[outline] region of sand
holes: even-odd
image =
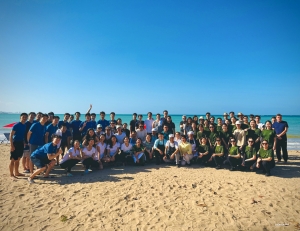
[[[164,165],[152,165],[141,167],[130,166],[110,168],[93,172],[88,175],[83,175],[83,168],[78,165],[73,172],[74,177],[66,177],[63,170],[57,167],[51,173],[55,178],[45,180],[41,178],[37,179],[35,184],[29,185],[25,177],[20,177],[16,182],[10,181],[8,168],[9,162],[9,145],[0,145],[0,169],[1,173],[0,190],[0,230],[148,230],[295,230],[300,228],[300,151],[289,151],[290,160],[288,164],[277,165],[269,177],[251,172],[231,172],[226,169],[217,170],[213,168],[206,168],[195,166],[178,168],[174,166]]]

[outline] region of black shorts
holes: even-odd
[[[24,145],[23,141],[14,141],[13,144],[15,148],[15,149],[12,153],[11,151],[10,160],[15,159],[13,160],[17,160],[23,156],[24,146]]]

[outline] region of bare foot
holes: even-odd
[[[15,176],[25,176],[25,174],[20,173],[16,173],[18,174],[15,174]]]
[[[13,175],[14,176],[10,176],[10,178],[12,181],[16,181],[18,178],[17,177]]]

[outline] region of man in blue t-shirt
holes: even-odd
[[[34,183],[33,178],[37,175],[44,171],[46,171],[44,178],[50,177],[49,176],[49,174],[52,168],[54,167],[55,163],[55,158],[57,158],[62,152],[61,148],[58,151],[57,146],[62,138],[58,135],[54,135],[52,139],[52,142],[46,144],[40,147],[33,152],[30,157],[31,158],[31,162],[37,167],[37,170],[31,174],[28,180],[29,184]]]
[[[81,137],[84,137],[85,136],[88,129],[93,127],[93,125],[90,120],[91,120],[91,118],[90,113],[86,113],[85,115],[85,119],[86,119],[83,123],[82,121],[79,127],[79,131],[81,132]]]
[[[288,130],[288,124],[286,121],[282,121],[282,116],[281,114],[277,114],[276,116],[276,120],[272,125],[272,127],[275,131],[277,137],[276,138],[276,155],[279,163],[281,160],[281,150],[282,148],[284,162],[286,163],[288,159],[287,144],[287,136],[286,134]]]
[[[51,136],[57,131],[58,127],[59,118],[58,116],[54,116],[51,124],[49,124],[46,128],[45,139],[45,143],[47,143],[51,142]]]
[[[31,154],[40,146],[44,145],[44,137],[46,130],[45,123],[46,123],[48,119],[48,115],[46,114],[42,114],[40,121],[41,122],[34,123],[30,128],[27,134],[27,139],[29,143],[30,154]],[[33,170],[33,166],[31,162],[30,164],[30,171],[32,174]]]
[[[20,122],[16,123],[12,128],[12,130],[10,134],[10,165],[9,163],[10,176],[13,180],[17,179],[17,176],[25,176],[19,172],[19,163],[21,156],[22,158],[24,147],[24,135],[26,130],[26,126],[25,124],[27,120],[28,116],[27,113],[22,113],[20,116]]]
[[[97,121],[97,124],[101,124],[102,126],[102,130],[104,131],[106,127],[110,125],[109,120],[108,122],[105,118],[105,113],[106,112],[102,111],[100,113],[100,120]]]
[[[74,144],[75,140],[77,140],[81,143],[82,138],[81,136],[81,132],[79,131],[79,127],[82,122],[80,119],[81,114],[79,113],[81,112],[76,112],[75,115],[75,120],[73,120],[70,124],[70,125],[72,132],[73,137],[72,140]]]
[[[70,125],[68,121],[70,117],[70,114],[69,113],[65,113],[64,115],[64,119],[63,120],[58,122],[58,127],[59,129],[64,122],[65,126],[66,124],[67,130],[70,130]]]

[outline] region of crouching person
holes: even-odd
[[[169,163],[175,162],[178,167],[180,163],[180,156],[178,148],[178,144],[175,140],[174,142],[174,135],[172,134],[169,135],[169,140],[167,142],[165,147],[165,151],[166,155],[163,158],[164,162]]]
[[[48,143],[41,147],[37,149],[32,153],[30,157],[32,162],[37,168],[31,175],[28,179],[29,184],[30,183],[34,183],[33,178],[34,180],[34,177],[42,172],[46,171],[44,178],[50,177],[49,176],[49,174],[51,170],[54,166],[56,162],[55,158],[57,158],[61,153],[62,155],[62,151],[61,149],[57,149],[57,145],[58,145],[61,139],[61,137],[57,135],[53,135],[52,138],[52,142]]]
[[[73,147],[70,148],[67,154],[63,156],[63,158],[60,162],[60,167],[67,170],[67,176],[73,176],[71,173],[71,169],[81,160],[80,149],[80,144],[78,140],[77,139],[74,143]]]
[[[259,156],[255,164],[252,165],[253,169],[262,169],[266,176],[270,176],[270,170],[275,167],[274,155],[273,150],[268,148],[268,141],[264,140],[263,139],[262,146],[263,146],[259,151]]]

